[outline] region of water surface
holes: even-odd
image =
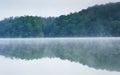
[[[0,75],[81,75],[79,74],[86,75],[102,75],[100,74],[107,75],[105,74],[112,75],[118,75],[120,71],[120,38],[110,37],[109,38],[107,37],[101,38],[103,37],[94,38],[96,37],[86,38],[88,37],[84,38],[23,38],[5,38],[7,39],[1,38],[0,41],[0,56],[1,54],[0,61]]]

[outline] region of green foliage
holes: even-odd
[[[54,32],[56,31],[58,32],[54,34],[57,36],[120,36],[120,23],[119,25],[120,19],[120,12],[119,8],[120,6],[120,2],[116,3],[111,3],[104,5],[97,5],[93,7],[88,7],[90,8],[80,11],[80,12],[67,15],[68,16],[63,15],[59,17],[55,20],[54,31]]]
[[[62,15],[59,17],[55,17],[57,18],[51,17],[45,18],[39,17],[27,16],[17,17],[13,18],[13,17],[5,19],[5,20],[0,21],[0,37],[72,37],[89,36],[120,36],[120,9],[119,11],[120,6],[120,2],[116,2],[118,3],[111,3],[103,5],[98,5],[91,7],[90,7],[79,12],[68,14],[70,15]]]
[[[45,23],[43,19],[39,17],[26,16],[24,17],[19,17],[11,18],[13,17],[4,20],[0,22],[0,36],[3,37],[43,37],[44,36],[43,31],[43,27]]]

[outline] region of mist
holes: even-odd
[[[89,65],[87,66],[92,67],[98,69],[104,69],[112,71],[120,71],[119,65],[120,67],[120,61],[118,60],[120,57],[120,38],[114,37],[89,37],[79,38],[75,37],[77,38],[23,38],[25,39],[19,38],[12,38],[0,39],[0,55],[11,58],[16,58],[28,60],[37,59],[46,58],[44,57],[53,58],[59,58],[63,60],[68,60],[74,62],[78,62],[84,65]]]

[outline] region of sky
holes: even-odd
[[[51,16],[54,17],[52,16],[56,17],[61,15],[65,15],[71,13],[81,11],[83,9],[85,9],[89,7],[93,6],[97,4],[103,4],[111,2],[120,2],[120,0],[0,0],[0,20],[6,18],[13,16],[15,17],[16,16],[25,16],[23,15],[38,16],[47,17]]]

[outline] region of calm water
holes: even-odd
[[[22,39],[23,38],[5,39],[0,38],[0,75],[102,75],[120,75],[120,38],[115,38],[113,37],[109,38],[105,37],[105,38],[100,37],[98,38],[29,38],[31,39],[26,38]]]

